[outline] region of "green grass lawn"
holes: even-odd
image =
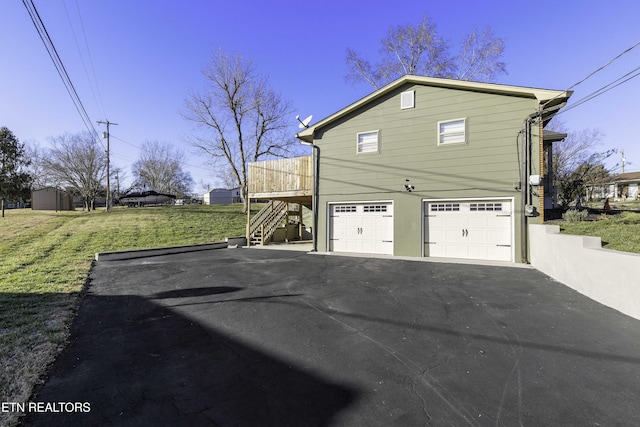
[[[618,216],[612,217],[604,215],[598,221],[584,221],[572,223],[564,222],[559,223],[562,232],[568,234],[594,236],[601,237],[602,243],[604,248],[627,252],[640,253],[640,213],[636,212],[623,212]]]
[[[88,212],[63,212],[20,210],[6,210],[6,218],[0,218],[0,402],[27,402],[36,383],[67,342],[70,322],[77,306],[96,252],[100,252],[218,242],[228,237],[245,235],[246,218],[241,205],[228,205],[212,206],[193,205],[137,208],[114,208],[108,213],[103,210]],[[0,412],[0,425],[10,425],[17,422],[16,414]]]

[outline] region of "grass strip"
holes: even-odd
[[[640,253],[640,213],[636,212],[622,212],[619,216],[611,217],[604,215],[598,221],[584,221],[572,223],[565,222],[559,223],[562,233],[577,235],[581,235],[601,237],[603,247],[607,249],[636,253]]]
[[[237,205],[201,205],[130,208],[114,208],[108,213],[103,210],[88,212],[62,212],[19,210],[6,210],[6,217],[0,220],[0,396],[2,402],[27,402],[36,384],[67,342],[70,324],[77,306],[96,252],[128,250],[218,242],[224,241],[226,237],[245,235],[246,215],[241,212],[243,206]],[[0,411],[0,425],[9,426],[17,423],[19,414]],[[251,207],[259,210],[259,204]]]

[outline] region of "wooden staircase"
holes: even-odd
[[[250,245],[263,245],[267,243],[277,228],[283,224],[287,217],[288,203],[281,201],[272,201],[260,210],[250,221],[249,236],[250,234]]]
[[[274,233],[280,228],[285,228],[285,233],[288,233],[287,226],[293,225],[297,225],[297,230],[296,237],[289,237],[290,240],[299,240],[302,236],[302,204],[273,200],[256,214],[249,223],[249,245],[265,245],[271,241]]]

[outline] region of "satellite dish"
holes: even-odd
[[[300,122],[299,127],[301,129],[308,128],[309,126],[310,121],[311,121],[313,116],[311,115],[310,115],[306,118],[304,120],[300,120],[300,116],[298,115],[297,114],[296,119]]]

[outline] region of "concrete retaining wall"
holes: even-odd
[[[529,244],[531,265],[542,272],[587,296],[634,318],[640,319],[640,254],[635,254],[605,249],[601,248],[601,238],[594,237],[560,234],[560,226],[532,224],[529,228],[530,236]]]

